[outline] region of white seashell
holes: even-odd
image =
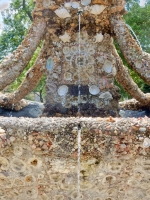
[[[64,75],[64,79],[70,81],[72,80],[72,74],[70,72],[66,72]]]
[[[64,5],[66,8],[70,8],[71,6],[71,2],[65,2]]]
[[[101,99],[109,100],[113,99],[113,98],[110,92],[106,91],[108,92],[101,93],[99,97]]]
[[[136,68],[140,69],[142,66],[142,62],[140,61],[136,61],[135,64]]]
[[[80,7],[80,4],[77,2],[72,2],[72,7],[75,8],[75,9]]]
[[[89,5],[91,2],[91,0],[81,0],[81,4],[85,6]]]
[[[75,54],[78,52],[78,47],[74,46],[71,47],[71,51],[74,55]]]
[[[89,92],[93,95],[97,95],[100,91],[101,90],[97,87],[99,86],[93,85],[89,87]]]
[[[112,62],[111,62],[108,60],[107,60],[104,62],[103,69],[106,73],[111,73],[112,71],[113,66]]]
[[[66,47],[63,48],[63,52],[64,54],[68,54],[70,52],[70,48],[66,46]]]
[[[4,134],[5,132],[5,130],[0,127],[0,134]]]
[[[147,148],[150,147],[150,139],[149,138],[145,138],[143,144],[143,148]]]
[[[67,32],[65,32],[65,34],[61,36],[58,37],[65,43],[68,42],[70,42],[70,38],[71,38]]]
[[[97,33],[95,37],[96,41],[94,42],[101,42],[103,39],[103,35],[101,33]]]
[[[63,85],[58,88],[58,92],[59,96],[65,96],[67,94],[68,90],[68,86],[64,85]]]
[[[112,69],[112,73],[115,77],[117,72],[116,70],[116,67],[113,67]]]
[[[103,12],[103,10],[107,7],[103,5],[96,5],[98,4],[91,6],[91,13],[95,15],[98,15]]]
[[[70,17],[71,17],[71,16],[68,11],[64,8],[62,7],[63,8],[56,9],[55,12],[57,16],[63,19]]]

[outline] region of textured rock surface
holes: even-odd
[[[29,105],[28,105],[21,110],[19,111],[9,110],[2,108],[0,108],[0,116],[9,117],[24,117],[35,118],[39,117],[42,113],[44,108],[44,105],[42,103],[27,101]]]
[[[0,120],[0,178],[0,197],[7,200],[12,199],[24,200],[28,199],[47,200],[53,200],[64,199],[68,200],[77,199],[77,146],[78,125],[80,124],[81,130],[81,169],[80,173],[81,177],[81,199],[94,200],[144,200],[149,200],[149,181],[150,177],[149,173],[150,163],[150,141],[149,137],[150,133],[150,119],[146,117],[142,119],[129,118],[125,119],[101,118],[43,118],[37,119],[19,118],[9,118],[1,117]]]

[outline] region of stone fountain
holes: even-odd
[[[8,117],[0,117],[0,199],[7,200],[11,199],[16,200],[36,199],[41,200],[73,200],[77,199],[100,200],[150,200],[149,182],[150,178],[150,150],[150,122],[150,118],[118,118],[118,101],[120,97],[119,90],[114,84],[114,78],[123,85],[125,89],[141,103],[146,106],[149,101],[149,95],[144,95],[133,82],[115,50],[112,37],[116,36],[119,44],[129,61],[128,52],[130,48],[130,42],[126,50],[125,45],[128,40],[132,40],[132,59],[135,63],[134,68],[149,83],[148,73],[149,55],[142,52],[135,40],[131,37],[127,28],[121,18],[124,13],[124,2],[120,0],[105,1],[97,0],[65,1],[37,0],[33,14],[34,22],[27,36],[20,47],[11,55],[4,60],[1,65],[1,90],[15,79],[30,59],[39,42],[43,39],[43,46],[35,64],[28,72],[26,78],[18,89],[12,94],[0,96],[0,105],[9,108],[13,104],[15,110],[20,109],[24,106],[24,102],[20,101],[35,85],[45,71],[47,76],[46,90],[47,94],[43,117],[34,119]],[[81,131],[80,180],[80,192],[78,188],[78,142],[77,138],[79,127]],[[81,32],[79,36],[78,9],[82,9],[81,22]],[[79,78],[78,69],[80,73],[80,88],[78,84]],[[78,106],[80,106],[80,113],[78,113]],[[80,102],[77,100],[80,93]],[[140,66],[144,67],[143,72]],[[140,57],[136,58],[138,53]]]

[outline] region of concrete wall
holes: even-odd
[[[33,199],[42,200],[68,200],[77,199],[77,154],[78,146],[77,141],[78,129],[79,123],[81,128],[81,199],[94,200],[150,200],[149,188],[150,168],[150,153],[149,149],[150,141],[149,137],[150,131],[150,118],[138,118],[140,119],[130,118],[125,119],[117,118],[52,118],[41,118],[37,119],[19,118],[9,118],[1,117],[0,122],[0,199],[10,200],[8,199],[19,200]]]

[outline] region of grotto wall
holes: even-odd
[[[150,196],[149,186],[150,172],[150,152],[149,148],[150,144],[150,119],[145,117],[137,119],[133,118],[124,119],[118,118],[66,118],[41,118],[37,119],[19,118],[10,118],[0,117],[0,195],[0,199],[10,200],[8,199],[19,200],[33,199],[42,200],[72,200],[77,199],[77,151],[78,147],[77,142],[78,129],[79,123],[81,128],[81,169],[80,173],[81,179],[81,199],[96,200],[142,200],[149,200]]]

